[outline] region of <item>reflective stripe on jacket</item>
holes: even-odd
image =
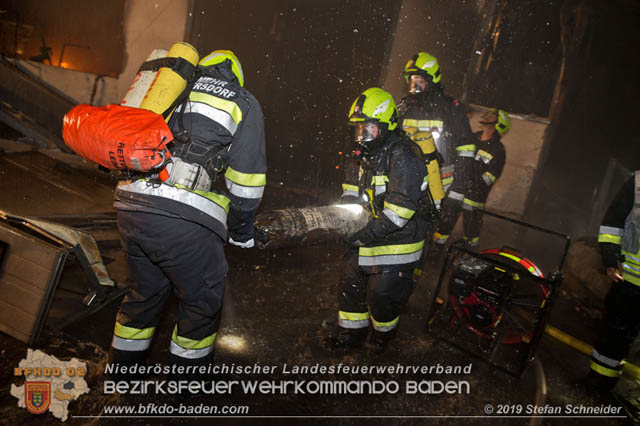
[[[624,257],[624,262],[622,263],[623,273],[623,278],[627,281],[640,286],[640,171],[636,171],[634,178],[634,205],[625,221],[621,247],[621,252]]]
[[[134,210],[179,217],[202,225],[212,230],[226,240],[228,231],[236,241],[245,241],[253,237],[253,222],[266,186],[266,154],[263,113],[258,102],[251,93],[213,67],[196,81],[182,112],[174,113],[169,123],[174,135],[185,129],[191,141],[173,149],[183,151],[179,156],[184,161],[206,166],[211,152],[222,153],[222,164],[215,164],[224,174],[224,181],[227,192],[214,182],[225,195],[216,192],[194,191],[178,185],[173,186],[141,180],[121,185],[117,189],[115,208],[122,210]]]
[[[445,189],[452,183],[453,165],[461,152],[464,156],[466,150],[457,150],[457,148],[466,145],[473,144],[473,137],[469,122],[460,103],[451,97],[445,94],[441,86],[437,85],[431,90],[417,94],[409,95],[403,98],[398,107],[402,129],[414,127],[421,131],[430,131],[434,137],[434,142],[438,152],[443,157],[443,162],[440,166],[440,173],[443,180],[442,184]]]
[[[601,247],[602,258],[605,267],[616,267],[618,262],[624,257],[622,264],[624,280],[635,285],[640,285],[640,204],[640,171],[636,171],[632,177],[623,186],[616,196],[606,212],[599,230],[598,241]]]
[[[116,204],[116,208],[126,210],[126,204],[130,203],[168,211],[209,228],[226,240],[227,216],[229,209],[229,198],[217,193],[198,190],[192,190],[180,185],[171,186],[166,184],[153,182],[146,179],[140,179],[133,182],[121,182],[117,187],[115,196],[117,201],[125,204]]]
[[[394,133],[386,135],[385,145],[373,153],[367,163],[366,169],[358,164],[359,170],[347,170],[346,182],[343,186],[343,195],[359,195],[368,201],[374,217],[361,232],[365,233],[364,246],[359,248],[359,265],[368,268],[383,268],[408,265],[420,261],[426,230],[426,220],[418,212],[420,200],[426,195],[424,183],[427,175],[427,168],[417,145],[408,138]]]

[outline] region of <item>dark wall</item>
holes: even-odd
[[[566,62],[558,104],[552,116],[552,122],[533,187],[526,214],[527,218],[537,223],[552,226],[575,237],[595,235],[604,210],[622,182],[624,169],[633,170],[640,168],[640,134],[637,128],[640,111],[639,59],[636,53],[640,40],[640,2],[618,0],[605,2],[588,0],[565,2],[562,15]]]
[[[502,106],[514,112],[547,115],[559,67],[560,45],[557,2],[489,0],[476,2],[457,0],[445,6],[439,2],[411,0],[400,1],[364,0],[309,2],[286,0],[264,2],[220,0],[216,1],[195,0],[187,37],[203,56],[213,49],[230,49],[236,52],[242,62],[246,76],[246,87],[256,95],[264,108],[268,147],[269,174],[276,184],[296,185],[317,192],[327,189],[337,193],[341,179],[339,154],[350,150],[346,117],[350,104],[359,93],[396,75],[399,84],[404,85],[397,62],[407,63],[402,46],[409,43],[436,54],[440,60],[447,92],[459,97],[468,85],[467,102]],[[482,50],[480,71],[474,72],[476,57],[473,49]],[[397,98],[406,88],[388,87]],[[481,24],[492,30],[481,32]]]
[[[25,24],[33,27],[31,35],[24,45],[23,53],[16,52],[15,33],[3,30],[1,43],[3,55],[27,59],[41,54],[43,42],[50,48],[50,58],[53,65],[58,66],[62,55],[62,62],[67,64],[68,68],[96,74],[116,77],[122,72],[125,48],[123,20],[125,0],[112,0],[106,1],[88,0],[41,1],[5,0],[0,8],[4,13],[0,14],[0,19],[5,21],[2,26],[6,30],[12,23]]]
[[[562,57],[560,38],[560,12],[563,1],[517,0],[486,0],[482,21],[477,31],[473,48],[466,53],[471,59],[466,85],[467,101],[482,105],[496,105],[515,113],[532,114],[542,117],[548,116]]]
[[[393,48],[387,61],[383,61],[380,65],[384,70],[382,85],[398,99],[407,94],[408,86],[403,76],[404,67],[416,53],[422,51],[430,53],[438,59],[442,76],[441,82],[448,94],[458,98],[462,97],[464,92],[465,77],[470,63],[473,58],[471,54],[477,29],[482,17],[475,1],[459,0],[448,0],[443,8],[443,2],[420,0],[402,0],[392,37]]]
[[[281,185],[336,196],[340,193],[341,170],[337,169],[345,152],[349,149],[347,115],[352,102],[362,91],[377,84],[390,37],[390,31],[399,2],[375,0],[328,0],[320,2],[285,0],[267,2],[222,0],[214,2],[199,0],[194,3],[189,41],[194,44],[202,56],[216,49],[231,49],[238,55],[245,73],[245,87],[257,97],[264,111],[269,171],[269,185]]]

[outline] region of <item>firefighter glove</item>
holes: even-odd
[[[350,245],[359,247],[364,246],[373,240],[373,238],[369,230],[365,226],[365,228],[357,232],[352,235],[345,237],[344,241]]]
[[[243,248],[252,248],[255,246],[255,242],[254,238],[244,241],[235,241],[230,235],[229,237],[229,243],[235,246],[237,246]]]

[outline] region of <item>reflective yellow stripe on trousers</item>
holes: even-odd
[[[599,374],[609,377],[617,377],[621,375],[622,371],[621,369],[619,370],[609,368],[601,365],[592,360],[590,365],[591,369]]]
[[[371,317],[372,323],[375,330],[381,332],[388,332],[392,330],[397,327],[399,321],[399,317],[394,318],[392,321],[386,322],[382,322],[375,320],[372,315]]]
[[[151,327],[140,329],[123,325],[116,321],[114,329],[114,333],[111,346],[116,349],[126,351],[143,351],[149,348],[155,331],[155,327]]]
[[[359,313],[348,312],[342,311],[338,311],[338,320],[339,326],[344,328],[351,329],[357,329],[364,328],[368,327],[369,317],[369,312]]]
[[[195,340],[182,337],[177,335],[177,326],[175,326],[173,331],[171,344],[170,347],[170,352],[175,355],[183,358],[194,359],[201,358],[209,354],[213,351],[213,346],[217,332],[200,340]]]

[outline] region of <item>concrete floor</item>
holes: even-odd
[[[517,379],[451,346],[425,330],[427,310],[439,271],[438,266],[430,266],[421,278],[401,319],[398,335],[386,353],[377,356],[366,350],[347,353],[328,352],[321,343],[327,329],[322,323],[335,318],[337,286],[341,271],[342,242],[296,249],[245,250],[227,247],[230,269],[221,330],[216,343],[215,363],[222,364],[277,366],[275,373],[270,375],[224,375],[216,380],[375,380],[404,382],[410,380],[469,380],[472,391],[467,395],[409,395],[401,391],[395,395],[246,395],[241,392],[226,395],[193,397],[188,404],[245,405],[250,407],[249,415],[268,418],[223,418],[212,420],[219,424],[407,424],[530,424],[529,418],[486,418],[484,406],[535,404],[536,376],[531,366]],[[3,140],[0,145],[6,151],[0,158],[0,208],[22,215],[82,214],[112,211],[108,190],[113,180],[75,157],[48,152],[55,171],[74,174],[73,185],[52,184],[41,171],[42,158],[32,153],[20,153],[22,146]],[[72,416],[98,416],[106,404],[133,405],[150,402],[176,402],[172,399],[147,396],[113,396],[102,393],[103,372],[118,301],[88,319],[56,333],[45,332],[37,347],[62,359],[77,357],[87,361],[90,367],[88,382],[92,392],[71,403],[69,425],[92,424],[211,423],[212,419],[85,419]],[[546,404],[553,406],[608,404],[607,400],[590,397],[573,384],[588,372],[589,358],[546,335],[542,339],[537,355],[544,369],[547,382]],[[465,365],[472,363],[472,374],[463,376],[429,375],[285,375],[284,366],[317,364],[325,365]],[[13,369],[26,354],[28,346],[0,332],[0,424],[31,425],[54,422],[52,415],[34,416],[18,406],[8,390],[11,383],[19,383],[12,375]],[[550,319],[550,323],[589,343],[593,342],[597,332],[598,318],[585,311],[565,292],[558,300]],[[83,278],[78,266],[69,265],[62,276],[47,323],[48,328],[82,307]],[[127,285],[127,268],[115,228],[92,231],[101,246],[109,272],[119,285]],[[176,313],[176,300],[169,299],[151,349],[150,363],[164,362]],[[268,188],[261,209],[321,205],[323,201],[298,191],[294,195],[276,186]],[[558,419],[547,417],[540,420],[542,424],[582,423],[604,425],[632,423],[624,419]],[[501,230],[488,223],[485,232],[497,239]],[[391,418],[370,418],[366,416],[395,416]],[[450,418],[446,416],[470,416],[463,418]]]

